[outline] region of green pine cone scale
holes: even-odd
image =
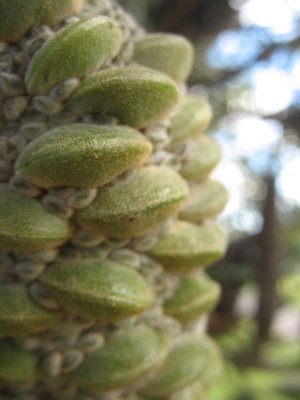
[[[80,316],[102,322],[111,322],[120,320],[139,313],[153,306],[155,301],[155,295],[152,289],[142,277],[136,271],[108,260],[101,263],[96,259],[86,259],[79,261],[73,261],[62,264],[54,264],[43,274],[41,281],[52,294],[60,301],[64,308],[70,312]]]
[[[77,22],[71,25],[61,31],[38,51],[32,60],[27,70],[25,79],[27,88],[30,93],[39,94],[46,93],[58,83],[70,78],[77,77],[81,77],[97,70],[105,62],[110,60],[115,57],[120,48],[122,39],[120,28],[113,20],[103,17],[94,17]]]
[[[69,222],[63,220],[47,212],[37,200],[26,198],[12,191],[2,189],[0,192],[0,249],[7,251],[37,251],[55,247],[67,241],[72,236],[72,228]]]
[[[34,381],[39,374],[38,365],[38,357],[32,353],[24,350],[8,342],[0,342],[0,357],[1,361],[0,366],[0,388],[1,386],[1,381],[3,385],[17,382],[21,382]]]
[[[220,297],[220,285],[216,282],[213,281],[203,274],[199,275],[192,275],[183,277],[180,284],[171,297],[164,302],[164,311],[169,315],[170,315],[184,323],[197,319],[202,315],[212,310],[212,309],[217,303]]]
[[[16,164],[16,173],[43,188],[62,187],[89,187],[94,188],[104,185],[123,173],[143,164],[150,154],[152,145],[140,132],[125,126],[117,126],[113,127],[85,124],[71,124],[51,129],[27,145],[19,157]]]
[[[140,326],[133,329],[127,330],[112,338],[102,349],[86,358],[83,364],[71,374],[70,378],[72,382],[77,384],[81,387],[86,388],[90,391],[100,393],[125,386],[134,382],[149,371],[159,365],[165,358],[170,346],[170,339],[164,334],[144,326]]]
[[[98,195],[91,205],[77,214],[77,222],[86,229],[96,233],[100,233],[110,236],[119,238],[138,237],[151,233],[170,217],[176,213],[188,194],[188,188],[184,180],[175,172],[168,168],[164,167],[149,166],[138,169],[133,175],[111,187],[104,188],[98,192]]]
[[[12,42],[18,42],[22,37],[32,26],[36,25],[45,24],[54,25],[68,16],[77,13],[82,7],[85,1],[86,0],[50,0],[46,1],[42,0],[28,0],[25,2],[22,0],[0,0],[0,7],[1,11],[0,16],[0,40]]]
[[[62,318],[62,312],[51,312],[42,308],[35,304],[29,296],[25,287],[18,285],[7,284],[5,285],[0,285],[0,337],[13,336],[23,336],[29,333],[36,333],[50,328],[56,325]]]
[[[155,34],[149,34],[135,43],[133,53],[132,59],[140,64],[165,73],[177,82],[181,82],[186,80],[191,71],[193,62],[193,48],[188,40],[179,35],[171,34],[153,33]]]
[[[224,254],[227,244],[226,237],[222,230],[215,224],[208,224],[198,225],[183,221],[177,221],[168,232],[162,235],[148,253],[152,257],[157,261],[161,263],[168,272],[175,273],[186,273],[197,268],[205,267],[221,258]]]
[[[154,122],[167,115],[176,103],[179,96],[177,87],[174,81],[164,74],[160,72],[147,68],[139,66],[127,66],[118,68],[100,71],[86,78],[68,101],[67,106],[72,110],[82,115],[99,112],[103,112],[109,115],[116,117],[120,123],[141,129],[150,123]]]
[[[183,341],[176,346],[175,346],[169,354],[163,365],[157,371],[153,378],[146,387],[142,389],[142,393],[152,396],[166,396],[180,390],[196,380],[200,375],[204,368],[208,358],[208,353],[205,342],[196,337],[188,337],[181,340]]]

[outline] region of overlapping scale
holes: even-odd
[[[64,125],[50,130],[27,145],[17,160],[16,169],[17,174],[44,188],[69,186],[70,187],[100,187],[125,172],[143,164],[150,154],[152,145],[140,132],[125,126],[104,126],[80,123],[76,124]]]
[[[208,101],[198,96],[193,95],[189,95],[184,98],[177,112],[173,117],[170,122],[170,126],[168,132],[170,136],[171,142],[171,147],[175,147],[177,145],[182,143],[186,140],[195,137],[204,133],[208,126],[211,120],[212,116],[212,110],[210,105]]]
[[[29,29],[34,26],[43,24],[54,25],[68,16],[79,12],[86,0],[8,0],[0,0],[0,40],[11,42],[18,42]]]
[[[69,108],[80,115],[102,112],[117,118],[119,122],[133,127],[140,128],[144,127],[148,124],[154,122],[167,115],[178,100],[179,95],[177,86],[173,80],[163,73],[147,68],[140,66],[127,66],[117,68],[102,70],[86,78],[71,97],[67,104]]]
[[[80,366],[70,374],[70,381],[81,387],[93,392],[100,393],[130,385],[142,377],[148,372],[159,365],[165,359],[170,347],[170,339],[167,335],[163,333],[144,326],[136,326],[111,337],[107,343],[98,351],[88,355]]]
[[[63,308],[76,315],[102,322],[111,322],[121,320],[140,313],[153,306],[156,298],[154,291],[140,274],[132,269],[123,266],[117,263],[108,260],[101,262],[96,259],[82,259],[51,265],[41,278],[42,282],[54,297],[62,304]]]
[[[193,382],[183,386],[183,388],[165,396],[142,396],[140,400],[206,400],[206,389],[210,387],[215,384],[218,380],[222,372],[223,366],[223,362],[222,357],[219,350],[214,342],[207,336],[201,336],[201,344],[207,352],[205,358],[205,365],[198,376]]]
[[[72,236],[72,228],[69,222],[55,216],[46,211],[39,201],[23,196],[5,188],[0,188],[0,249],[4,251],[25,251],[23,252],[38,251],[56,247],[67,241]]]
[[[188,192],[188,188],[184,180],[174,171],[166,167],[149,166],[138,169],[131,175],[127,179],[121,180],[114,185],[100,189],[96,198],[90,206],[77,213],[76,218],[77,222],[86,229],[95,233],[120,238],[125,238],[141,236],[152,232],[160,226],[170,217],[176,213],[186,197]]]
[[[17,382],[30,382],[35,380],[39,374],[38,361],[38,356],[28,351],[22,349],[12,343],[8,341],[0,341],[0,383],[7,385],[11,383],[14,384]]]
[[[164,309],[165,313],[185,323],[189,321],[198,319],[206,313],[210,312],[220,299],[220,285],[211,279],[203,273],[201,274],[184,276],[174,293],[164,303]]]
[[[214,223],[199,225],[183,221],[177,221],[168,232],[161,235],[155,244],[147,253],[151,257],[163,265],[166,270],[171,273],[186,273],[192,270],[205,267],[216,261],[223,256],[226,249],[227,241],[224,232]]]
[[[185,179],[197,182],[199,182],[206,178],[219,162],[221,157],[221,151],[220,147],[216,141],[211,137],[207,135],[203,135],[196,140],[190,140],[186,142],[186,146],[185,155],[183,159],[182,165],[179,171],[180,173]]]
[[[53,326],[61,320],[62,316],[62,312],[51,312],[42,308],[36,304],[34,302],[29,296],[27,289],[19,284],[0,284],[0,337],[25,335],[31,333],[40,332]]]
[[[206,343],[201,336],[187,335],[187,337],[182,338],[180,342],[172,349],[162,366],[156,372],[153,377],[141,391],[142,393],[152,397],[167,396],[181,389],[195,381],[201,374],[205,367],[209,355]]]
[[[206,219],[214,217],[222,211],[226,204],[228,200],[228,194],[227,190],[223,184],[214,180],[208,179],[194,185],[190,188],[190,192],[186,202],[180,211],[180,218],[192,222],[201,222]]]
[[[200,380],[198,380],[187,386],[181,390],[173,394],[168,400],[206,400],[207,398],[205,394],[205,390]]]
[[[122,34],[120,29],[116,23],[108,17],[96,16],[86,19],[84,19],[70,25],[62,30],[52,39],[45,43],[43,47],[36,53],[31,61],[27,70],[25,79],[28,91],[33,94],[41,94],[46,93],[58,83],[73,77],[83,77],[99,69],[103,63],[108,61],[115,57],[120,49],[122,41]]]
[[[136,62],[147,67],[166,73],[177,82],[181,82],[187,79],[191,71],[193,62],[194,54],[193,48],[190,42],[182,36],[173,34],[161,33],[152,33],[154,34],[149,34],[140,39],[135,43],[132,58]]]
[[[209,387],[219,380],[223,373],[225,368],[224,359],[220,349],[217,344],[213,339],[206,335],[205,340],[207,348],[209,355],[207,362],[204,369],[201,374],[200,379],[201,382],[204,387]]]

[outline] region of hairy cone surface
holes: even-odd
[[[204,334],[206,317],[219,299],[219,286],[206,276],[202,270],[223,256],[227,239],[212,218],[224,208],[227,196],[223,186],[209,179],[209,175],[220,159],[220,147],[205,131],[210,122],[212,111],[206,100],[188,92],[184,82],[192,69],[193,46],[181,36],[161,33],[149,35],[112,0],[0,0],[0,317],[0,399],[31,400],[197,400],[205,398],[205,391],[223,365],[216,344]]]

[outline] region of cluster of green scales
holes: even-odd
[[[0,398],[20,400],[164,400],[200,400],[205,398],[205,391],[218,375],[222,364],[217,347],[204,333],[207,313],[215,306],[219,296],[219,287],[202,270],[224,254],[227,239],[212,219],[226,203],[226,192],[223,185],[207,177],[220,159],[220,150],[214,139],[204,133],[211,117],[211,110],[206,100],[188,92],[184,83],[192,66],[193,50],[189,42],[178,35],[145,33],[113,0],[0,0],[0,264]]]

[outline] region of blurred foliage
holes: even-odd
[[[277,341],[273,341],[265,344],[261,350],[262,358],[265,362],[267,364],[277,368],[285,368],[300,367],[300,346],[298,341],[292,342]]]
[[[223,262],[225,263],[220,263],[213,266],[208,270],[208,274],[214,279],[222,283],[223,284],[227,283],[233,285],[237,284],[240,285],[252,280],[255,279],[256,275],[252,265],[251,264],[241,263],[235,262],[237,263]]]
[[[254,320],[248,319],[244,319],[240,318],[226,333],[217,336],[218,345],[219,344],[225,355],[232,357],[235,355],[246,353],[251,347],[256,334],[257,327]]]
[[[300,272],[293,272],[291,273],[283,276],[279,279],[278,286],[278,292],[280,296],[283,300],[284,301],[290,304],[300,310]],[[300,343],[299,345],[299,350],[300,348]]]
[[[222,377],[215,386],[211,387],[207,395],[207,400],[291,400],[295,400],[299,399],[300,390],[299,375],[299,370],[293,373],[281,370],[268,370],[264,368],[245,368],[241,369],[231,362],[227,362],[225,366],[224,373]]]

